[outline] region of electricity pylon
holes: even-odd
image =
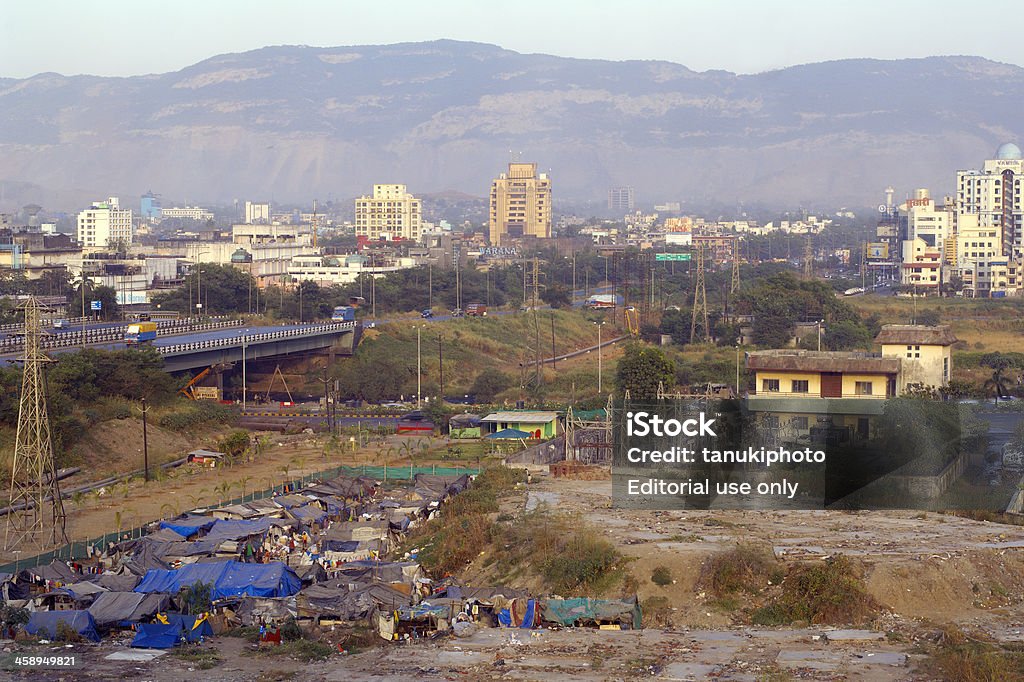
[[[66,517],[59,488],[47,408],[44,365],[52,361],[43,353],[41,345],[42,328],[39,303],[31,296],[23,306],[25,314],[23,377],[11,479],[5,539],[5,548],[9,550],[24,544],[31,544],[41,548],[67,541],[65,526]]]
[[[694,302],[692,313],[690,344],[695,343],[699,340],[708,342],[711,340],[708,316],[707,298],[705,284],[705,265],[703,244],[696,244],[697,267]],[[702,333],[698,337],[698,326]]]

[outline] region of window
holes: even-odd
[[[791,423],[793,427],[798,430],[804,431],[808,430],[809,424],[808,417],[804,416],[800,416],[796,417],[793,417]]]
[[[873,382],[866,382],[857,381],[855,384],[855,395],[872,395]]]
[[[793,380],[792,383],[791,393],[809,393],[809,380]]]
[[[762,392],[780,392],[780,381],[777,379],[764,379],[762,383]]]

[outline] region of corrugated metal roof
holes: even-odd
[[[954,344],[958,340],[952,332],[949,326],[943,325],[937,326],[915,325],[884,325],[874,342],[881,345],[934,345],[949,346]]]
[[[558,412],[534,411],[507,411],[505,412],[495,412],[485,417],[480,421],[487,422],[539,423],[548,423],[558,418]]]

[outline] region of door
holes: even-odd
[[[821,374],[821,397],[834,398],[842,398],[842,374],[835,372],[826,372]]]

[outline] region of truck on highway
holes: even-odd
[[[469,303],[466,308],[466,315],[470,317],[487,316],[487,305],[480,303]]]
[[[596,294],[588,298],[584,305],[591,309],[601,309],[612,308],[622,305],[622,297],[615,294]]]
[[[151,321],[147,322],[139,322],[128,325],[125,336],[125,343],[129,345],[146,344],[152,343],[157,338],[157,323]]]

